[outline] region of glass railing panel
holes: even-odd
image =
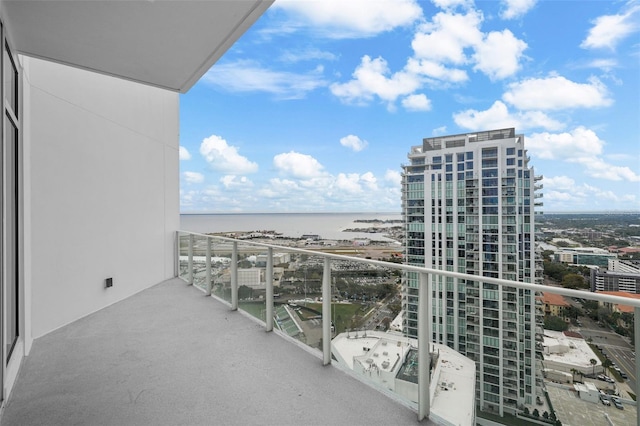
[[[192,243],[193,245],[192,251],[193,255],[192,264],[193,272],[193,285],[203,290],[206,290],[206,259],[208,239],[205,235],[193,235]]]
[[[281,327],[285,324],[292,324],[288,329],[295,333],[294,337],[309,346],[318,350],[322,350],[322,282],[324,261],[322,257],[293,252],[290,255],[290,260],[288,269],[284,275],[280,287],[280,302],[277,306],[277,311],[279,324],[276,326]]]
[[[212,294],[230,303],[231,301],[231,271],[233,247],[233,242],[217,239],[210,236],[211,268],[211,288]]]
[[[395,354],[390,348],[402,347],[404,343],[375,346],[376,333],[393,329],[391,323],[402,306],[402,295],[399,288],[402,275],[387,258],[384,266],[370,261],[366,247],[331,247],[311,244],[303,245],[298,241],[268,241],[264,239],[261,243],[272,245],[274,285],[273,328],[299,340],[318,350],[323,349],[323,303],[330,303],[331,330],[329,334],[333,349],[338,349],[338,340],[346,335],[351,343],[356,342],[359,348],[368,348],[359,357],[358,371],[373,371],[393,370],[393,362],[385,364],[386,357],[394,358]],[[496,341],[503,348],[505,384],[514,384],[517,370],[534,363],[528,359],[519,365],[516,361],[524,349],[536,346],[536,357],[543,358],[537,341],[542,339],[541,317],[536,313],[526,318],[526,330],[518,326],[518,303],[531,303],[529,297],[541,295],[539,288],[526,283],[508,282],[489,277],[483,285],[464,276],[467,283],[467,298],[462,312],[472,313],[462,330],[468,333],[464,350],[470,358],[479,362],[482,358],[482,347],[493,343],[483,341],[481,334]],[[267,260],[268,247],[253,240],[238,240],[234,241],[211,238],[212,293],[231,303],[231,273],[234,263],[238,268],[238,291],[239,307],[264,322],[268,320],[266,300]],[[194,285],[206,289],[206,264],[200,261],[207,252],[207,237],[178,233],[179,275],[187,280],[192,276]],[[398,326],[415,331],[418,321],[416,296],[418,289],[410,286],[405,291],[407,316]],[[502,289],[502,296],[495,299],[495,306],[484,304],[479,287],[493,291]],[[330,298],[323,298],[323,276],[327,259],[330,265]],[[397,265],[415,284],[419,273],[407,265]],[[579,296],[588,299],[608,301],[612,296],[579,292]],[[545,291],[577,297],[577,291],[544,287]],[[412,368],[417,367],[410,352],[403,352],[401,359],[408,359],[407,365]],[[481,308],[485,323],[473,320]],[[507,262],[503,267],[503,275],[515,278],[515,274],[504,273],[510,267]],[[496,354],[489,358],[485,350],[486,362],[497,362]],[[333,255],[352,256],[350,260],[334,259]],[[437,279],[440,271],[423,270]],[[233,244],[237,245],[237,259],[233,257]],[[412,373],[408,370],[406,382],[412,382]],[[193,268],[189,272],[189,253],[191,253]],[[509,254],[502,253],[502,261],[509,260]],[[494,297],[484,294],[484,303]],[[445,283],[449,278],[441,277],[437,282]],[[479,262],[470,261],[470,266],[477,267]],[[437,329],[444,336],[444,327]],[[534,326],[536,343],[532,340]],[[490,262],[486,268],[491,268],[495,262]],[[385,386],[374,381],[373,386]]]

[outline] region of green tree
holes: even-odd
[[[573,367],[570,371],[572,374],[572,380],[575,381],[575,375],[580,373],[580,371],[574,368]]]
[[[573,319],[577,319],[578,317],[583,315],[583,313],[581,309],[572,305],[571,305],[564,307],[564,313],[565,317]]]
[[[393,317],[396,317],[400,312],[402,308],[401,304],[399,303],[394,303],[396,304],[392,304],[388,305],[388,307],[391,312]]]
[[[583,307],[588,310],[597,310],[598,308],[598,302],[594,300],[585,300],[584,304],[583,302]]]
[[[561,284],[563,287],[572,289],[589,288],[584,277],[578,274],[569,273],[564,276]]]
[[[591,361],[589,361],[593,368],[593,370],[592,374],[595,375],[595,367],[597,364],[597,360],[593,358],[591,359],[589,360]]]
[[[568,325],[563,319],[552,315],[550,315],[544,318],[544,328],[548,330],[559,331],[565,331],[568,329]]]
[[[608,375],[608,371],[609,367],[611,367],[613,363],[612,362],[609,358],[606,358],[602,363],[604,370],[605,374]]]
[[[252,297],[253,293],[253,289],[245,285],[241,285],[238,289],[238,296],[240,299],[244,299]]]

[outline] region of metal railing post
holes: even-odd
[[[207,296],[211,296],[212,292],[212,282],[211,278],[212,273],[211,268],[211,254],[212,250],[211,249],[212,239],[208,237],[207,239],[206,252],[206,276],[205,291]]]
[[[419,278],[418,305],[418,379],[418,421],[421,421],[429,416],[430,412],[430,355],[429,350],[430,342],[429,311],[431,290],[429,283],[430,276],[425,273],[420,273]]]
[[[329,258],[324,258],[324,264],[322,286],[323,301],[322,308],[322,335],[323,365],[329,365],[331,362],[331,285],[331,262]]]
[[[180,231],[176,231],[174,244],[175,254],[176,254],[174,260],[174,277],[179,277],[180,275]]]
[[[231,310],[238,310],[238,242],[233,242],[232,254],[231,265]]]
[[[188,254],[188,283],[189,285],[193,285],[194,280],[193,269],[193,253],[194,239],[194,235],[190,233],[189,237]]]
[[[266,282],[266,295],[265,299],[266,307],[266,314],[265,321],[266,331],[273,331],[274,302],[273,279],[273,248],[269,247],[267,251]]]

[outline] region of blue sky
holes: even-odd
[[[508,0],[496,1],[440,0],[427,1],[395,0],[304,1],[276,1],[269,9],[187,94],[181,95],[180,210],[185,212],[400,212],[400,165],[407,162],[407,153],[425,137],[511,127],[523,135],[536,174],[544,175],[544,212],[577,211],[640,210],[640,1],[560,1]]]

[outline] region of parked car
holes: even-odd
[[[616,408],[619,409],[623,410],[624,408],[621,402],[617,401],[618,400],[613,400],[613,402]]]
[[[608,406],[612,405],[611,404],[611,403],[608,396],[603,394],[601,394],[600,397],[600,399],[603,405]]]

